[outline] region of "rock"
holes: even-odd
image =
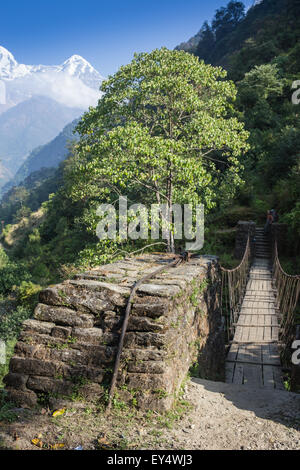
[[[128,361],[127,364],[127,368],[128,372],[138,373],[153,374],[163,374],[165,370],[165,366],[164,362],[150,361],[139,362],[135,361]]]
[[[157,394],[153,393],[146,393],[148,394],[143,394],[138,396],[137,401],[137,405],[140,409],[145,410],[155,410],[159,412],[163,412],[169,410],[172,406],[173,402],[173,398],[171,395],[164,397],[162,397],[158,398]]]
[[[27,358],[23,358],[14,356],[10,362],[10,371],[16,373],[29,375],[33,374],[35,375],[48,376],[52,377],[58,373],[59,373],[60,364],[58,363],[47,361],[42,361],[37,359]]]
[[[124,348],[122,354],[122,359],[127,362],[131,360],[136,362],[143,361],[162,361],[167,356],[167,352],[163,350],[153,349],[128,349]]]
[[[97,314],[113,308],[113,305],[107,297],[104,301],[97,292],[83,288],[84,283],[93,282],[96,281],[72,281],[82,284],[72,285],[66,281],[66,282],[50,289],[41,292],[39,298],[40,302],[55,307],[62,306],[73,309],[78,312],[87,313],[93,312],[91,313]]]
[[[51,334],[52,329],[55,327],[55,323],[48,322],[35,320],[33,319],[28,319],[23,322],[23,329],[29,333],[50,334]]]
[[[157,321],[153,322],[151,318],[142,318],[134,315],[130,315],[127,328],[127,331],[162,332],[166,331],[167,325],[163,324],[163,318],[160,323]],[[104,328],[112,330],[120,330],[123,324],[124,318],[119,316],[114,313],[114,314],[105,315],[103,322]]]
[[[78,365],[70,366],[64,369],[64,377],[73,380],[78,381],[78,379],[86,379],[90,381],[98,384],[102,383],[104,377],[106,373],[104,369],[100,367],[95,367],[82,365]]]
[[[34,314],[34,318],[41,321],[52,322],[58,325],[66,326],[75,326],[85,328],[92,328],[94,321],[94,316],[78,312],[67,308],[61,307],[54,307],[47,305],[42,304],[38,304],[35,310]]]
[[[134,303],[132,307],[132,314],[139,316],[146,316],[152,318],[157,318],[162,316],[166,314],[168,310],[169,306],[168,301],[160,301],[160,299],[152,299],[148,297],[140,299],[142,303]]]
[[[72,353],[73,349],[80,353],[83,357],[87,358],[88,362],[92,364],[97,364],[102,363],[106,365],[112,361],[116,353],[116,347],[105,345],[99,345],[99,346],[92,344],[78,343],[74,343],[76,344],[71,345],[69,352]],[[66,354],[68,351],[65,351]]]
[[[70,327],[66,327],[56,326],[52,329],[51,334],[52,336],[57,338],[66,339],[70,337],[71,336],[72,328]]]
[[[126,384],[129,389],[135,389],[148,391],[157,390],[157,394],[156,398],[160,396],[163,398],[165,394],[167,394],[171,392],[173,386],[172,381],[168,373],[164,372],[163,374],[155,374],[133,373],[128,373],[126,379]]]
[[[32,376],[28,379],[27,386],[28,388],[36,392],[54,393],[59,394],[67,395],[71,393],[74,388],[74,384],[65,380],[52,378],[48,377],[38,376]]]
[[[94,383],[90,383],[92,384],[86,384],[80,387],[79,390],[80,395],[85,399],[85,400],[90,401],[100,400],[104,393],[104,389],[101,385]]]
[[[177,286],[182,289],[184,289],[186,286],[188,282],[187,280],[182,278],[162,277],[163,278],[159,278],[159,285],[174,286],[172,285]],[[156,278],[155,277],[152,281],[150,278],[149,283],[152,284],[158,284],[158,279]]]
[[[73,328],[72,333],[72,337],[77,339],[78,341],[91,344],[96,344],[97,346],[100,342],[103,335],[103,330],[99,328]]]
[[[163,348],[166,344],[167,340],[166,335],[161,334],[157,333],[139,332],[128,332],[125,334],[124,345],[125,348],[133,348],[137,347],[139,348],[143,347],[147,348],[149,347],[153,347],[157,349]]]
[[[167,330],[167,326],[164,322],[164,318],[162,317],[160,322],[156,321],[154,322],[149,318],[139,318],[141,317],[131,315],[129,319],[127,332],[128,331],[147,332],[164,332]]]
[[[124,317],[116,314],[116,312],[110,311],[104,313],[102,320],[103,321],[99,323],[105,330],[116,331],[121,329],[123,323]]]
[[[7,391],[7,399],[10,401],[23,408],[30,408],[34,407],[37,403],[37,396],[34,392],[29,390],[25,391],[19,390],[12,388],[8,388]]]
[[[10,373],[5,376],[3,380],[3,381],[6,385],[6,386],[19,390],[26,391],[26,384],[29,376],[23,374],[10,372]]]
[[[152,295],[156,296],[167,297],[172,297],[174,296],[180,292],[180,288],[179,286],[171,285],[163,285],[147,283],[143,284],[138,288],[138,292]]]
[[[91,309],[95,313],[113,308],[115,306],[126,306],[126,300],[129,296],[130,292],[129,288],[119,286],[114,284],[90,280],[79,280],[77,281],[69,281],[69,285],[63,287],[63,291],[69,296],[73,305],[79,306],[84,305]],[[93,298],[97,301],[99,305],[94,306],[90,305]],[[88,292],[88,299],[84,299],[85,292]],[[76,298],[79,294],[81,298]],[[72,289],[73,286],[77,289]],[[99,308],[100,304],[102,308]]]

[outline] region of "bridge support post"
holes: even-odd
[[[272,248],[274,245],[276,239],[277,241],[277,246],[280,254],[284,253],[287,251],[286,240],[287,231],[288,227],[287,224],[277,223],[273,223],[271,226],[271,236]]]
[[[242,259],[245,251],[248,237],[248,233],[250,236],[251,257],[253,257],[255,248],[254,246],[255,230],[256,226],[255,222],[249,221],[239,221],[237,230],[234,256],[238,259]]]
[[[153,254],[149,253],[94,268],[58,285],[48,287],[40,293],[39,302],[35,309],[33,318],[25,321],[11,361],[8,375],[4,379],[8,399],[20,406],[34,407],[41,393],[51,408],[65,407],[65,398],[80,394],[86,401],[105,399],[107,390],[116,361],[120,337],[129,300],[132,302],[116,379],[116,397],[127,404],[134,404],[140,409],[161,411],[170,409],[190,368],[193,364],[197,374],[208,379],[223,379],[225,356],[224,333],[220,307],[220,281],[218,259],[213,256],[196,256],[188,262],[167,268],[174,258],[166,254]],[[134,298],[130,298],[133,286],[137,286]]]

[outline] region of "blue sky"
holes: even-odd
[[[205,20],[211,20],[216,9],[227,4],[229,0],[147,0],[79,0],[15,0],[2,2],[0,9],[0,44],[12,52],[18,62],[29,64],[59,64],[72,55],[79,54],[85,58],[104,76],[114,73],[121,65],[130,62],[134,52],[148,51],[163,46],[172,49],[181,42],[196,34]],[[246,6],[252,4],[252,0],[243,0]]]

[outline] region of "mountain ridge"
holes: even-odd
[[[33,149],[50,141],[55,138],[64,127],[69,123],[80,116],[83,111],[79,108],[72,108],[66,107],[55,101],[49,98],[36,96],[26,101],[22,102],[0,115],[0,156],[2,163],[10,172],[15,173]]]
[[[104,79],[96,69],[85,59],[82,56],[75,54],[71,56],[60,65],[29,65],[18,63],[12,53],[7,49],[0,45],[0,78],[4,80],[12,80],[18,77],[27,75],[33,72],[37,72],[53,70],[59,72],[63,71],[68,73],[71,75],[75,75],[78,68],[88,70],[102,81]],[[75,63],[77,67],[74,67]]]
[[[57,168],[61,162],[66,158],[69,152],[68,144],[78,139],[78,136],[73,132],[80,119],[76,119],[65,126],[61,132],[53,139],[47,143],[34,149],[21,166],[15,175],[2,189],[3,194],[13,186],[20,184],[33,173],[39,171],[43,168]]]
[[[1,163],[0,186],[6,183],[18,170],[25,160],[36,147],[47,144],[61,132],[65,126],[77,118],[91,106],[95,106],[101,96],[100,86],[104,78],[88,61],[79,55],[72,55],[60,65],[27,65],[18,63],[13,54],[6,47],[0,46],[0,153]]]

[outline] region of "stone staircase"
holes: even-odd
[[[255,257],[259,259],[268,260],[271,258],[271,248],[268,236],[265,234],[264,229],[263,227],[256,227],[255,232],[255,236],[254,240],[255,244]]]

